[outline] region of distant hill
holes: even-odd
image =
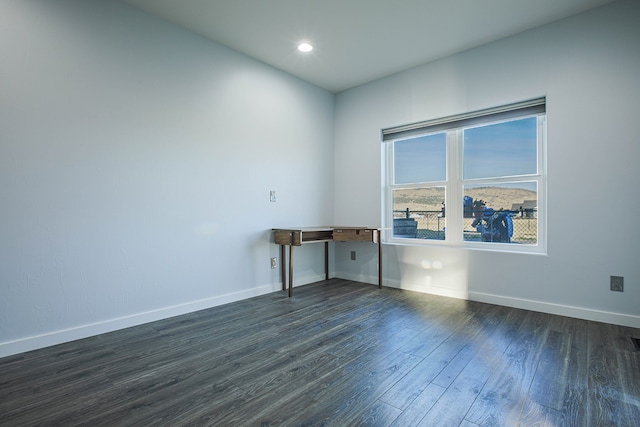
[[[535,191],[517,188],[487,187],[480,187],[466,190],[465,195],[471,196],[475,200],[482,200],[486,202],[486,206],[497,210],[502,209],[510,210],[513,204],[519,204],[525,201],[538,199]],[[444,190],[429,188],[427,189],[413,189],[403,190],[396,192],[395,203],[395,210],[403,210],[407,208],[411,210],[426,210],[439,211],[443,207],[444,197]]]
[[[537,192],[525,189],[513,188],[487,187],[481,187],[467,190],[466,195],[472,196],[474,200],[483,200],[486,202],[486,206],[496,209],[511,209],[513,204],[520,204],[527,200],[537,200]]]

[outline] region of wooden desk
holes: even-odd
[[[292,297],[293,281],[293,247],[311,243],[325,242],[325,279],[329,280],[329,263],[328,259],[329,245],[330,241],[346,242],[351,241],[378,243],[378,281],[379,288],[382,288],[382,251],[380,229],[364,227],[306,227],[304,228],[283,228],[273,229],[275,236],[275,243],[281,245],[281,257],[282,289],[285,290],[287,281],[286,264],[286,255],[285,246],[289,246],[289,263],[288,268],[289,272],[288,291],[289,297]]]

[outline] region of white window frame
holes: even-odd
[[[383,194],[382,201],[383,223],[387,232],[383,234],[385,243],[425,246],[436,246],[459,247],[482,250],[546,254],[547,237],[546,232],[547,218],[546,187],[546,98],[539,98],[532,100],[500,107],[382,130],[383,142]],[[536,182],[537,190],[537,244],[529,244],[465,241],[463,235],[463,198],[465,185],[498,184],[502,182],[506,183],[523,182]],[[535,174],[492,178],[464,179],[462,175],[463,167],[463,131],[470,128],[532,117],[537,117],[537,169]],[[398,237],[393,237],[393,191],[397,189],[410,188],[439,187],[445,187],[446,222],[446,236],[444,240]],[[392,182],[394,175],[393,143],[400,140],[443,132],[447,134],[447,165],[446,181],[440,182],[395,184]]]

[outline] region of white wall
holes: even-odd
[[[547,256],[503,253],[449,248],[384,245],[384,284],[399,287],[640,327],[640,219],[640,127],[640,3],[632,0],[616,2],[608,6],[343,92],[336,97],[335,146],[335,201],[336,223],[381,225],[381,164],[380,129],[543,96],[547,97],[548,139],[548,252]],[[372,246],[336,245],[336,275],[376,283],[375,250]],[[625,276],[625,293],[609,291],[609,275]],[[349,261],[349,250],[356,250],[362,263]],[[354,173],[352,158],[362,159]]]
[[[546,95],[548,100],[548,256],[389,245],[384,245],[384,278],[387,285],[535,309],[640,327],[640,267],[636,260],[640,250],[638,181],[640,92],[639,3],[624,1],[338,94],[334,119],[334,95],[118,2],[70,0],[0,0],[0,356],[67,341],[279,289],[279,270],[269,269],[269,258],[280,254],[268,230],[272,227],[321,224],[380,225],[381,173],[380,128]],[[336,275],[377,283],[376,245],[361,244],[336,244]],[[322,245],[309,245],[296,251],[296,284],[323,279]],[[609,292],[608,279],[611,274],[625,276],[625,293]],[[277,190],[278,203],[269,203],[268,190]],[[351,249],[358,251],[358,261],[348,261]]]
[[[333,218],[333,94],[117,2],[73,0],[1,0],[0,13],[0,356],[6,355],[161,318],[279,289],[279,270],[271,270],[269,258],[280,254],[269,231],[272,227],[330,224]],[[324,278],[321,248],[308,247],[296,254],[296,283],[305,283]],[[269,190],[277,190],[277,203],[269,203]]]

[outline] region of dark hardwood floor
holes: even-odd
[[[635,349],[631,337],[640,337],[640,330],[636,329],[387,288],[336,279],[296,288],[292,299],[279,292],[91,338],[0,359],[0,426],[50,425],[172,425],[255,426],[288,425],[381,426],[640,426],[640,352]]]

